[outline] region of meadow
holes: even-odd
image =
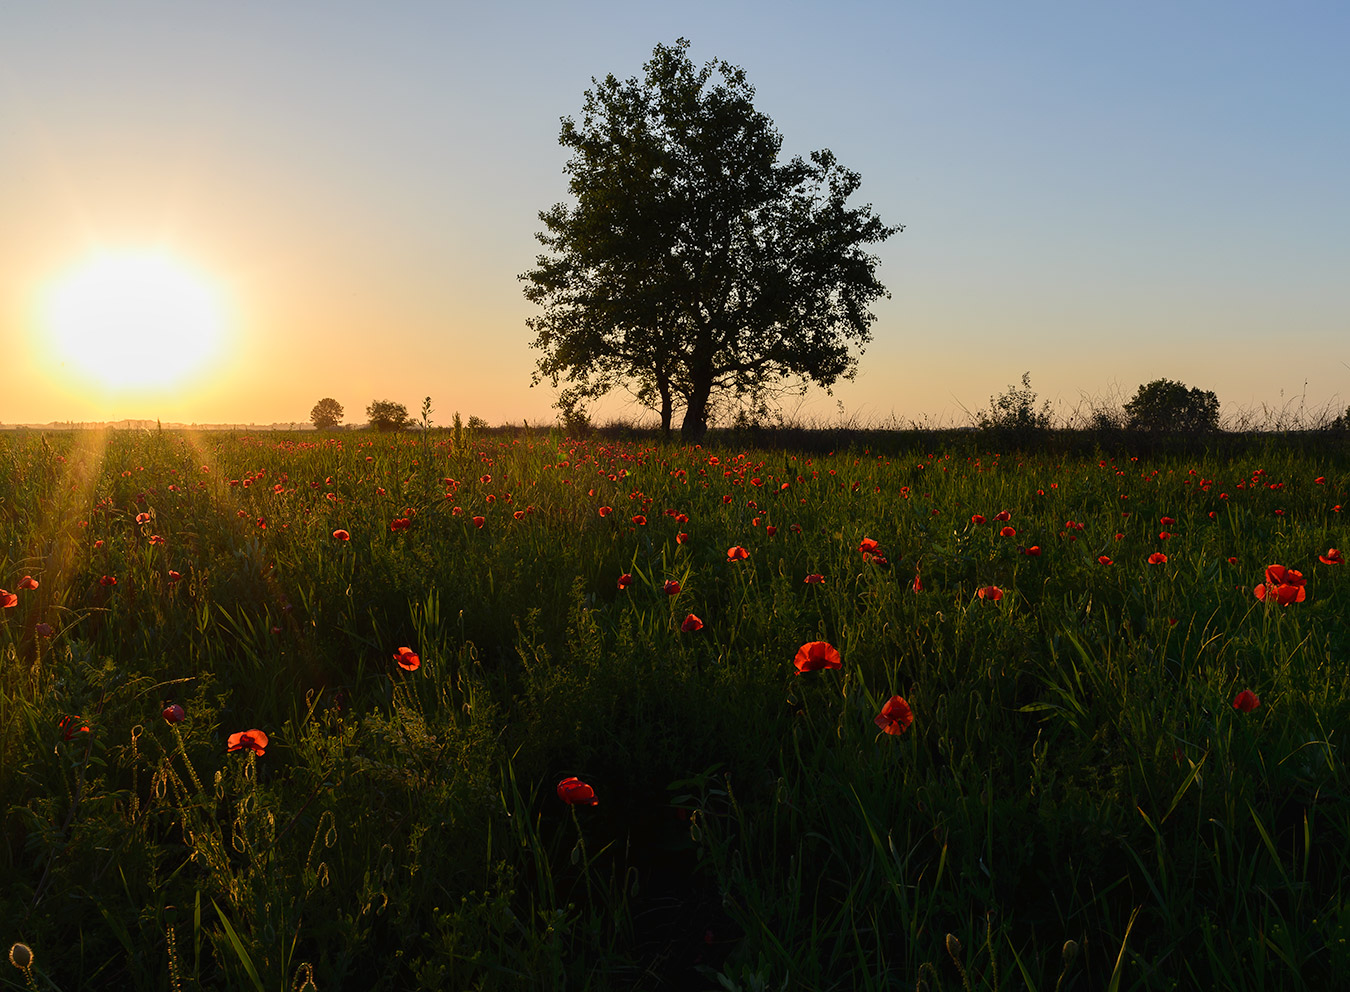
[[[1232,453],[997,453],[973,437],[935,449],[764,450],[530,433],[416,431],[396,434],[11,433],[0,435],[0,944],[0,987],[46,989],[835,989],[1323,989],[1350,975],[1350,776],[1340,750],[1350,719],[1350,577],[1340,560],[1350,470],[1345,453],[1270,444]]]

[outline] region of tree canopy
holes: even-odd
[[[311,410],[310,419],[316,429],[331,429],[341,423],[344,413],[343,406],[331,397],[326,397],[319,400]]]
[[[1210,432],[1218,429],[1219,401],[1214,392],[1191,388],[1182,383],[1163,378],[1140,386],[1133,399],[1124,405],[1128,428],[1153,433],[1177,432],[1190,433]]]
[[[559,142],[573,153],[565,168],[574,204],[559,203],[538,215],[547,229],[536,236],[546,251],[522,277],[527,298],[545,309],[527,322],[542,353],[533,381],[568,382],[559,400],[564,409],[622,386],[659,414],[666,433],[677,408],[684,410],[682,433],[696,439],[706,431],[713,401],[722,396],[759,407],[786,383],[831,385],[857,370],[850,346],[870,341],[871,302],[888,294],[874,274],[878,260],[864,249],[903,229],[885,226],[869,206],[846,206],[862,180],[825,150],[778,163],[782,139],[769,118],[753,107],[754,90],[741,69],[718,59],[697,70],[682,38],[673,46],[656,45],[643,80],[607,77],[585,92],[581,121],[563,117]]]
[[[372,401],[367,410],[367,416],[370,427],[383,432],[403,429],[409,421],[406,406],[389,400]]]

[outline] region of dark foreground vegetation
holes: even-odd
[[[1149,437],[1118,445],[1059,433],[1022,452],[987,435],[722,435],[697,448],[593,432],[584,437],[462,430],[453,433],[217,436],[159,433],[0,435],[0,942],[13,949],[0,988],[81,989],[1003,989],[1332,988],[1350,971],[1350,808],[1342,736],[1350,721],[1350,579],[1341,560],[1350,461],[1337,431],[1286,441]]]

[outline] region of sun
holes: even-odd
[[[54,282],[43,296],[43,323],[57,357],[88,379],[112,389],[141,389],[175,385],[204,367],[218,353],[226,321],[222,300],[210,281],[183,262],[162,251],[125,251],[96,255]]]

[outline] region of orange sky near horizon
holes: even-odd
[[[419,2],[381,11],[344,3],[181,8],[140,0],[115,7],[4,9],[0,18],[0,316],[0,423],[142,419],[191,423],[304,422],[318,397],[335,396],[355,423],[373,399],[392,399],[414,411],[430,395],[438,424],[472,413],[492,423],[553,421],[553,389],[529,385],[536,358],[518,275],[534,263],[538,211],[567,198],[558,117],[578,114],[591,76],[638,74],[653,45],[687,35],[696,63],[719,56],[744,67],[789,156],[825,146],[863,176],[859,200],[906,229],[876,250],[887,289],[856,381],[784,405],[796,420],[960,424],[1029,369],[1033,386],[1064,417],[1088,398],[1126,400],[1140,383],[1164,376],[1218,392],[1225,411],[1340,410],[1350,403],[1349,192],[1342,178],[1350,155],[1350,64],[1338,52],[1350,15],[1332,4],[1279,13],[1254,4],[1201,3],[1183,13],[1159,2],[1113,11],[979,5],[962,15],[938,5],[845,4],[824,24],[821,4],[692,4],[679,11],[600,2],[571,12],[539,3],[522,35],[519,13]],[[94,256],[159,251],[197,272],[220,298],[221,342],[214,358],[158,387],[97,383],[63,352],[44,312],[44,294]],[[597,417],[645,415],[619,394],[599,407]],[[127,349],[186,347],[144,335]]]

